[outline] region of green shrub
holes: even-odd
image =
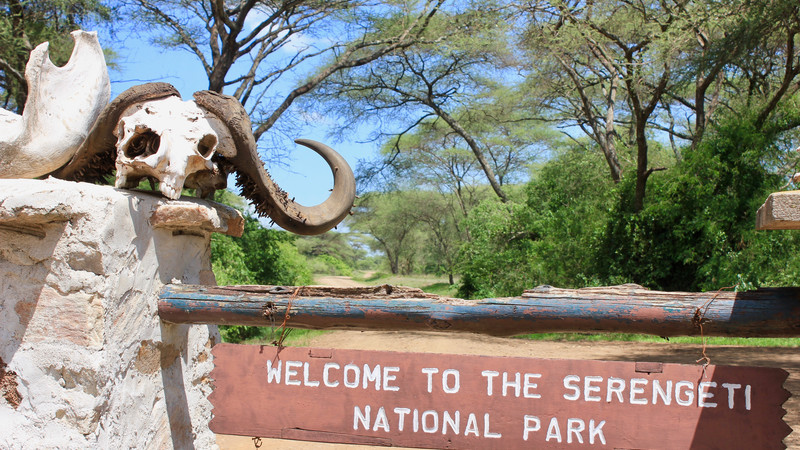
[[[294,244],[296,237],[286,231],[264,228],[256,218],[245,214],[244,234],[239,238],[217,234],[213,235],[211,245],[211,257],[212,267],[219,285],[257,284],[266,285],[303,285],[312,283],[311,272],[304,257],[300,254]],[[220,326],[220,332],[225,342],[240,342],[244,340],[258,338],[267,338],[271,332],[269,327],[230,326]],[[239,205],[236,197],[230,202],[231,193],[225,192],[215,199]]]
[[[353,268],[343,261],[335,256],[323,254],[315,257],[309,260],[310,268],[313,273],[322,274],[341,276],[353,276]]]

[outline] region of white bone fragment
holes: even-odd
[[[33,178],[45,175],[61,167],[70,160],[86,137],[96,118],[109,101],[110,85],[104,56],[95,32],[73,31],[71,35],[75,43],[69,62],[64,67],[57,67],[49,59],[48,42],[37,46],[31,53],[25,72],[28,88],[28,97],[21,116],[5,110],[0,110],[0,178]]]

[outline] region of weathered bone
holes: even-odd
[[[320,205],[308,207],[297,204],[270,179],[259,157],[249,118],[243,107],[235,98],[209,91],[195,92],[195,101],[204,115],[202,120],[207,120],[217,135],[218,143],[212,155],[201,162],[193,153],[199,138],[188,146],[191,150],[176,151],[186,160],[185,165],[198,170],[180,176],[170,175],[171,171],[158,169],[171,166],[159,154],[162,144],[160,135],[156,150],[153,136],[145,137],[148,127],[143,121],[138,133],[135,124],[126,132],[126,120],[146,109],[145,105],[152,100],[172,98],[171,102],[181,104],[178,92],[167,83],[150,83],[132,87],[121,94],[104,109],[78,153],[65,167],[54,172],[53,176],[70,180],[99,182],[113,171],[120,152],[125,162],[118,175],[125,177],[117,180],[118,186],[132,186],[135,180],[145,177],[161,177],[162,191],[168,196],[177,196],[182,185],[197,189],[201,196],[212,194],[214,190],[224,187],[228,174],[235,172],[243,195],[251,201],[259,215],[267,215],[286,230],[300,234],[319,234],[331,229],[344,219],[352,206],[355,195],[355,181],[352,171],[346,161],[332,149],[318,142],[303,140],[297,142],[314,150],[324,158],[333,172],[334,187],[328,199]],[[131,139],[137,134],[141,136],[125,157],[125,145],[132,145]],[[196,114],[185,119],[191,123]]]
[[[221,156],[233,156],[236,150],[226,126],[218,118],[199,107],[193,101],[183,102],[177,97],[171,97],[134,104],[122,113],[114,133],[118,138],[116,164],[116,188],[134,188],[142,178],[156,178],[159,182],[159,188],[163,195],[172,199],[179,198],[185,183],[187,187],[198,188],[201,196],[212,194],[215,189],[225,188],[225,178],[211,158],[218,152]]]
[[[4,110],[0,115],[0,178],[33,178],[45,175],[59,168],[70,160],[86,137],[95,120],[108,102],[110,94],[110,86],[104,57],[95,32],[73,31],[71,35],[75,43],[69,62],[64,67],[57,67],[49,59],[48,42],[37,46],[31,53],[25,72],[28,88],[28,97],[21,116]]]
[[[286,230],[303,235],[312,235],[324,233],[339,224],[348,214],[353,205],[356,190],[353,172],[344,158],[331,148],[316,141],[301,139],[295,141],[315,151],[328,163],[334,178],[334,186],[328,198],[321,204],[312,207],[308,207],[298,204],[274,183],[266,171],[259,157],[249,118],[241,104],[235,98],[211,91],[201,91],[193,94],[197,104],[216,115],[229,126],[229,131],[236,144],[236,155],[225,159],[237,173],[237,184],[242,188],[242,195],[251,200],[258,214],[269,216],[273,221]]]

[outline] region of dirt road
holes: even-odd
[[[668,363],[694,364],[702,355],[702,347],[695,345],[660,343],[605,342],[550,342],[490,337],[481,335],[428,332],[375,332],[335,331],[314,338],[299,344],[304,346],[328,348],[440,353],[543,358],[588,359],[628,361],[656,361]],[[788,411],[784,419],[794,430],[784,442],[788,448],[800,449],[800,348],[765,348],[722,346],[710,346],[706,352],[713,364],[779,367],[789,371],[789,377],[784,387],[792,393],[792,397],[785,403],[784,408]],[[275,440],[264,440],[261,448],[278,449],[318,449],[367,448],[362,447]],[[222,449],[254,449],[253,442],[250,438],[219,436],[218,441]],[[318,284],[341,286],[352,279],[325,278],[316,280]]]

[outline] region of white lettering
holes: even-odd
[[[563,398],[570,400],[576,400],[580,398],[580,388],[576,385],[571,384],[576,383],[580,381],[580,377],[576,375],[567,375],[563,380],[563,384],[565,388],[574,390],[574,394],[563,394]]]
[[[412,411],[408,408],[394,408],[394,412],[399,415],[398,420],[398,430],[402,432],[404,429],[404,425],[405,415],[411,412]]]
[[[606,441],[603,433],[602,428],[605,424],[604,420],[600,422],[596,427],[595,422],[592,418],[589,425],[589,443],[593,445],[595,441],[595,437],[599,437],[601,444],[605,445]]]
[[[412,422],[412,426],[413,432],[418,432],[419,430],[419,419],[418,410],[414,408],[413,413]]]
[[[442,383],[444,392],[450,394],[459,392],[460,388],[460,371],[453,369],[448,369],[443,372],[442,377]],[[452,384],[448,384],[448,376],[452,376],[453,380]]]
[[[451,417],[449,411],[444,411],[443,415],[442,426],[442,434],[446,434],[448,426],[449,426],[454,434],[457,435],[459,434],[460,426],[460,412],[455,410],[454,416]]]
[[[611,402],[612,394],[616,394],[619,402],[624,403],[623,397],[623,393],[626,384],[625,380],[613,377],[608,378],[607,387],[606,402],[609,403]]]
[[[335,387],[339,385],[339,381],[331,382],[329,376],[329,371],[331,368],[340,369],[340,367],[337,363],[329,362],[324,365],[323,372],[323,381],[326,387]]]
[[[693,404],[694,398],[694,383],[687,381],[680,381],[675,384],[675,395],[676,401],[679,405],[684,406],[689,406]],[[686,398],[685,400],[681,398],[681,387],[685,387]]]
[[[384,367],[383,374],[383,390],[388,391],[399,391],[399,386],[389,385],[389,381],[395,381],[397,377],[388,373],[393,372],[399,372],[399,367]]]
[[[603,382],[603,376],[586,376],[584,379],[584,400],[588,402],[600,402],[602,397],[598,396],[591,395],[592,392],[600,392],[600,386],[595,386],[591,384],[594,382]]]
[[[359,386],[360,370],[359,366],[352,364],[348,364],[344,367],[343,376],[344,386],[348,388],[356,388]],[[348,379],[348,373],[353,374],[353,379],[351,380]]]
[[[436,411],[432,410],[427,410],[422,413],[421,418],[423,432],[428,433],[436,433],[438,430],[438,415]],[[429,427],[426,418],[431,417],[433,418],[433,425]]]
[[[723,388],[727,389],[728,393],[728,405],[729,409],[734,409],[734,396],[735,390],[741,388],[741,384],[727,383],[722,383]]]
[[[268,383],[272,383],[274,379],[277,384],[279,384],[281,380],[281,369],[282,361],[279,360],[277,367],[273,367],[273,363],[272,360],[268,360],[266,364],[267,370],[268,379]]]
[[[503,434],[499,433],[493,433],[489,430],[490,426],[490,417],[489,413],[485,413],[484,418],[484,432],[483,437],[486,438],[501,438]]]
[[[745,388],[745,409],[749,411],[750,409],[751,411],[751,385],[746,385]]]
[[[527,441],[530,432],[535,432],[540,430],[541,424],[540,420],[537,416],[533,416],[525,415],[524,418],[523,441]]]
[[[422,368],[421,371],[427,375],[427,391],[428,393],[432,393],[433,378],[433,374],[435,374],[439,372],[439,368]]]
[[[573,434],[576,436],[577,442],[583,444],[583,439],[581,433],[585,428],[585,424],[583,420],[575,418],[569,418],[567,421],[567,443],[572,443],[572,438]]]
[[[548,428],[546,439],[547,442],[551,439],[556,439],[558,443],[562,443],[562,438],[560,433],[560,429],[556,417],[552,417],[550,422]]]
[[[662,402],[667,406],[671,404],[672,394],[672,381],[667,379],[666,384],[666,390],[662,389],[661,384],[656,378],[653,382],[653,391],[652,402],[654,405],[657,404],[657,398],[661,398]]]
[[[525,373],[524,377],[523,392],[523,398],[541,398],[541,394],[530,392],[533,390],[538,388],[538,384],[532,382],[532,378],[541,378],[541,374],[535,373]]]
[[[298,372],[293,369],[302,367],[303,363],[299,361],[287,361],[285,367],[284,379],[286,385],[295,385],[297,386],[301,385],[301,381],[299,379],[295,380],[291,379],[291,377],[298,375]]]
[[[706,391],[709,387],[714,388],[717,386],[717,382],[700,382],[698,388],[698,407],[716,407],[718,403],[714,402],[706,402],[706,399],[710,399],[714,397],[714,394]]]
[[[474,413],[470,413],[468,417],[465,429],[464,437],[471,433],[478,437],[480,436],[476,417]]]
[[[368,405],[364,407],[364,412],[362,413],[361,409],[357,406],[354,407],[354,416],[353,429],[357,431],[359,422],[360,422],[365,430],[369,430],[370,416],[370,411],[371,407]]]
[[[363,383],[363,389],[367,389],[369,381],[374,381],[376,390],[380,390],[380,365],[376,365],[370,372],[369,364],[364,364],[363,368],[364,372]]]
[[[504,397],[507,396],[507,392],[509,387],[513,387],[515,392],[514,396],[518,398],[520,394],[521,388],[520,373],[518,372],[515,373],[515,377],[513,382],[508,381],[508,373],[503,371],[502,378],[502,394]]]
[[[310,381],[309,378],[309,364],[310,363],[306,362],[303,364],[303,368],[304,378],[303,385],[309,387],[316,387],[320,385],[319,381]]]
[[[481,375],[487,378],[487,396],[492,396],[493,390],[493,378],[499,375],[500,374],[496,371],[492,371],[486,370],[481,372]]]
[[[390,431],[388,420],[384,407],[380,407],[376,415],[376,419],[373,427],[373,431],[377,431],[378,428],[383,428],[383,431],[388,432]]]
[[[644,388],[648,383],[647,379],[638,378],[630,379],[630,397],[629,399],[631,404],[647,405],[647,398],[637,398],[637,394],[644,394]]]

